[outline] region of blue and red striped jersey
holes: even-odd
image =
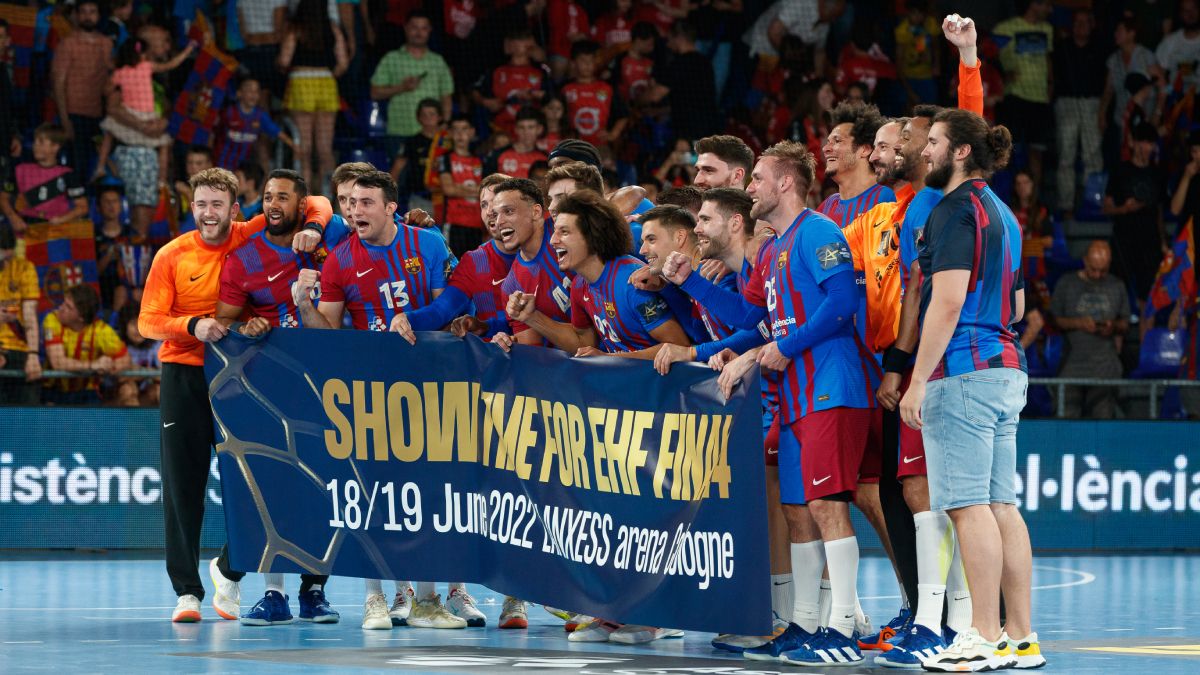
[[[835,223],[818,213],[806,208],[784,232],[765,244],[754,273],[743,294],[749,301],[767,308],[774,340],[778,341],[803,324],[827,296],[820,284],[837,273],[854,270],[852,256],[845,238]],[[852,325],[846,323],[828,339],[817,344],[792,361],[782,374],[780,410],[783,422],[790,423],[811,413],[839,407],[870,408],[875,406],[874,394],[880,375]]]
[[[386,331],[395,313],[426,306],[434,299],[433,292],[446,287],[447,280],[454,268],[453,260],[441,237],[428,229],[399,225],[393,242],[388,245],[376,246],[365,243],[356,236],[349,238],[334,249],[324,263],[321,275],[321,300],[327,302],[344,302],[355,329]]]
[[[854,198],[845,200],[841,197],[840,193],[836,193],[827,198],[818,208],[818,212],[833,220],[839,227],[844,229],[859,215],[868,211],[879,203],[892,202],[897,201],[892,189],[877,183]]]
[[[569,322],[571,318],[571,287],[574,277],[560,269],[555,253],[550,245],[551,226],[544,226],[542,245],[533,259],[527,260],[520,254],[516,255],[507,279],[501,286],[506,308],[508,296],[517,291],[535,295],[535,305],[537,310],[547,317],[560,322]],[[527,325],[519,322],[509,321],[514,335],[530,329]]]
[[[659,294],[638,289],[628,282],[632,273],[644,266],[642,262],[631,256],[623,256],[606,263],[600,276],[595,283],[587,283],[582,296],[583,304],[599,339],[598,348],[608,353],[636,351],[654,346],[659,342],[649,333],[674,317],[666,301]]]
[[[916,194],[905,212],[901,232],[900,251],[901,285],[902,289],[907,289],[912,264],[917,261],[917,242],[933,209],[942,198],[942,191],[927,187]]]
[[[277,138],[281,131],[264,109],[257,107],[248,112],[243,110],[239,104],[235,103],[227,108],[222,113],[215,154],[217,166],[233,171],[244,161],[249,158],[261,132],[273,139]]]
[[[1021,269],[1021,230],[1014,214],[991,190],[984,180],[968,180],[944,197],[932,212],[918,242],[919,263],[922,274],[920,321],[923,327],[932,292],[933,275],[941,271],[970,270],[967,292],[954,333],[940,362],[931,375],[931,380],[993,368],[1016,368],[1027,372],[1025,354],[1012,327],[1016,306],[1016,293],[1023,288]]]
[[[490,240],[464,255],[449,280],[449,286],[456,288],[469,297],[474,305],[474,316],[483,321],[487,321],[505,313],[506,308],[506,296],[502,288],[504,282],[511,270],[516,254],[508,254],[501,251],[494,241]]]
[[[736,330],[723,322],[703,306],[693,299],[694,310],[713,341],[720,340],[732,335]],[[716,286],[732,292],[741,292],[744,285],[741,274],[727,274],[716,282]],[[745,273],[749,263],[742,269]]]

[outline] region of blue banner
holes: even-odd
[[[756,371],[748,374],[730,401],[721,397],[713,371],[695,364],[679,364],[664,378],[646,362],[609,357],[575,359],[555,350],[516,347],[511,355],[474,337],[462,341],[443,333],[421,334],[415,347],[393,334],[351,331],[279,330],[258,341],[233,336],[209,347],[206,365],[217,431],[217,449],[232,566],[245,571],[310,572],[354,577],[476,582],[515,596],[621,622],[697,630],[760,634],[769,632],[770,602],[760,398]],[[712,611],[736,605],[738,612]]]

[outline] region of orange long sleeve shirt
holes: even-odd
[[[153,261],[145,287],[138,323],[139,332],[148,338],[164,341],[160,351],[160,361],[202,367],[204,360],[204,344],[188,332],[189,323],[195,318],[214,316],[219,294],[219,276],[226,256],[264,228],[266,220],[261,214],[248,222],[233,222],[228,239],[221,245],[209,245],[203,241],[198,230],[179,236],[159,250]],[[304,221],[328,224],[333,209],[328,199],[320,196],[309,196]]]

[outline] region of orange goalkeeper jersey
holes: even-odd
[[[154,258],[144,290],[138,325],[141,334],[151,339],[164,341],[160,351],[160,361],[202,367],[204,360],[204,344],[188,332],[189,323],[195,318],[213,317],[218,299],[220,274],[226,256],[264,228],[266,219],[260,214],[248,222],[233,222],[229,238],[221,245],[209,245],[202,240],[198,229],[179,236],[160,249]],[[332,213],[331,203],[325,197],[311,196],[307,200],[307,209],[304,222],[328,223]]]

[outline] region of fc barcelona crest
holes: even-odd
[[[406,258],[404,264],[406,271],[411,274],[418,274],[422,268],[422,260],[418,257],[412,257],[410,258]]]
[[[616,314],[615,304],[610,301],[606,301],[604,304],[606,315],[611,318],[615,318]]]
[[[785,250],[780,253],[778,259],[778,268],[783,270],[786,266],[788,261],[788,251]]]

